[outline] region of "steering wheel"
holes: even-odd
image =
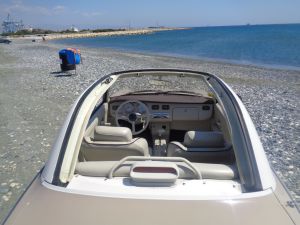
[[[143,103],[139,101],[135,100],[130,100],[124,102],[120,105],[116,111],[115,117],[117,126],[121,127],[120,122],[118,121],[122,120],[127,122],[131,124],[131,130],[133,135],[136,135],[142,133],[147,127],[149,123],[150,119],[150,115],[148,107]],[[137,125],[142,125],[137,128],[136,124]]]

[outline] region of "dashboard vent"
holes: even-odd
[[[162,109],[165,110],[169,110],[170,108],[170,106],[168,105],[162,105]]]
[[[158,110],[159,109],[159,105],[152,105],[151,108],[153,110]]]

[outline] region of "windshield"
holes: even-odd
[[[189,77],[187,76],[183,77],[171,75],[149,75],[151,76],[129,77],[119,78],[116,82],[114,86],[110,89],[109,94],[111,96],[116,96],[128,94],[175,94],[179,95],[181,94],[188,95],[192,95],[209,96],[210,89],[205,82],[202,77]]]

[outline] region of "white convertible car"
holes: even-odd
[[[168,225],[220,224],[227,225],[245,224],[254,225],[266,224],[279,225],[300,224],[298,210],[288,193],[271,169],[255,128],[240,98],[220,78],[207,73],[184,70],[162,69],[149,69],[118,72],[103,77],[90,86],[78,99],[71,110],[58,136],[48,161],[43,169],[36,177],[5,220],[4,225],[83,225]]]

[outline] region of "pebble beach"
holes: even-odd
[[[300,203],[300,70],[276,69],[245,65],[162,56],[104,49],[80,48],[84,63],[78,67],[76,75],[66,76],[59,73],[60,69],[58,55],[58,50],[67,47],[53,43],[18,39],[9,44],[0,44],[0,170],[0,221],[2,220],[36,174],[43,166],[51,149],[52,144],[72,104],[82,91],[99,78],[112,72],[123,70],[149,68],[172,68],[187,69],[207,72],[217,75],[232,87],[234,91],[240,95],[257,129],[271,165],[278,176],[284,183],[299,206]]]

